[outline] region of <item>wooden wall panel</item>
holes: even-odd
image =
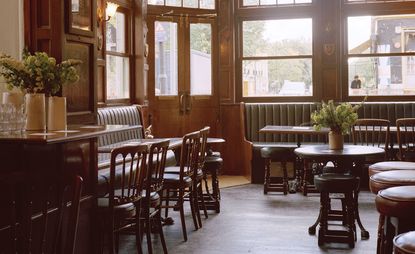
[[[51,24],[50,19],[50,0],[38,0],[38,5],[37,12],[38,10],[37,18],[37,22],[38,28],[40,28],[45,27],[50,28]]]

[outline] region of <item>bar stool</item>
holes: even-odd
[[[347,243],[353,249],[356,236],[355,215],[354,194],[357,190],[359,186],[359,178],[351,175],[328,173],[327,174],[317,175],[314,178],[314,183],[317,189],[320,193],[320,206],[319,223],[320,225],[318,237],[318,245],[321,246],[326,242],[332,242]],[[342,198],[342,210],[331,210],[330,201],[331,203],[330,193],[341,193],[345,196]],[[328,221],[333,220],[339,220],[339,215],[346,230],[328,230]]]
[[[370,177],[369,184],[370,189],[373,194],[378,194],[379,191],[392,187],[412,185],[415,185],[415,170],[392,170],[388,171],[378,173],[374,173],[377,171],[372,170],[372,176],[370,170],[369,173]],[[379,253],[381,246],[383,227],[385,219],[384,215],[380,214],[379,217],[378,231],[377,248]],[[393,168],[393,162],[388,163],[384,162],[384,166],[383,169],[386,169],[386,167],[389,163],[390,168]],[[377,166],[376,167],[372,167],[371,165],[372,169],[375,168],[381,168]],[[408,169],[410,166],[408,163]],[[404,164],[400,163],[402,165],[406,165]]]
[[[220,213],[220,196],[219,181],[218,176],[223,164],[223,159],[221,159],[220,154],[214,154],[210,155],[208,154],[205,158],[205,162],[203,168],[203,177],[205,185],[205,191],[203,194],[203,198],[205,199],[205,203],[208,210],[213,209],[216,213]],[[207,178],[208,175],[211,175],[212,193],[210,193]]]
[[[397,254],[415,254],[415,231],[411,231],[411,232],[404,233],[399,235],[395,237],[393,241],[394,247],[394,253]]]
[[[261,148],[261,156],[265,161],[265,166],[264,189],[264,194],[266,194],[270,191],[282,191],[286,196],[288,192],[288,177],[286,164],[288,160],[293,157],[293,150],[298,147],[295,145],[289,146],[291,145],[282,145],[277,147],[265,147]],[[282,183],[276,183],[271,181],[270,171],[271,169],[270,167],[271,161],[279,161],[281,164],[282,173],[283,173]]]
[[[397,170],[415,170],[415,162],[397,161],[383,161],[381,162],[375,163],[369,166],[368,171],[369,177],[375,174],[388,171]]]
[[[392,253],[393,245],[392,243],[394,236],[401,233],[415,230],[415,222],[413,219],[415,212],[415,186],[401,186],[397,187],[393,187],[379,191],[375,200],[377,209],[379,213],[385,216],[384,227],[382,235],[380,249],[378,249],[378,253]]]

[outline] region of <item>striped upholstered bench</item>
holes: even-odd
[[[106,125],[110,124],[115,125],[133,125],[140,126],[138,129],[118,132],[98,137],[98,145],[99,147],[127,141],[133,139],[145,138],[142,113],[140,105],[133,105],[131,106],[122,106],[103,108],[98,109],[97,121],[99,125]],[[109,174],[110,158],[110,154],[106,153],[100,153],[98,156],[98,195],[102,196],[107,193]],[[175,156],[173,151],[168,151],[166,166],[175,166],[176,164]]]

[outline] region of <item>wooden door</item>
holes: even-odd
[[[163,18],[149,17],[149,40],[150,44],[149,67],[149,102],[152,119],[153,131],[156,136],[163,137],[181,136],[186,133],[200,129],[205,126],[211,126],[211,133],[216,133],[216,126],[219,115],[219,103],[216,85],[216,75],[215,64],[217,60],[215,20],[207,19],[180,17]]]

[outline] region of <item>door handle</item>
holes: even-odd
[[[185,96],[186,96],[185,92],[181,92],[180,94],[179,101],[179,110],[180,114],[184,114],[186,111],[186,103],[185,99],[186,100]]]
[[[186,106],[185,110],[187,114],[189,114],[192,108],[192,99],[190,93],[191,92],[186,92]]]

